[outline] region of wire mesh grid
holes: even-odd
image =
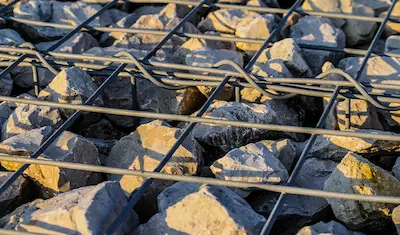
[[[43,51],[37,49],[30,43],[25,43],[18,47],[11,47],[0,46],[0,66],[5,68],[0,74],[0,78],[6,75],[17,66],[32,67],[36,96],[41,91],[36,68],[46,68],[58,74],[59,69],[74,66],[86,69],[90,75],[107,77],[93,94],[82,105],[78,105],[0,96],[0,101],[46,106],[75,111],[59,128],[55,130],[29,158],[0,154],[0,161],[24,163],[0,188],[0,194],[4,193],[21,174],[32,164],[55,166],[62,168],[103,173],[138,176],[146,178],[141,187],[132,194],[127,205],[114,220],[107,230],[106,234],[114,234],[127,212],[132,209],[149,187],[153,179],[159,179],[244,188],[254,188],[281,193],[260,234],[269,234],[288,194],[296,194],[310,196],[400,204],[400,198],[389,196],[373,196],[332,192],[295,187],[294,182],[300,171],[318,135],[341,136],[393,141],[400,141],[400,137],[391,133],[359,132],[352,132],[324,129],[323,126],[337,98],[366,100],[378,108],[389,110],[399,110],[400,108],[386,106],[384,102],[400,103],[400,98],[392,94],[385,95],[374,93],[373,89],[400,90],[400,86],[358,81],[370,57],[377,55],[385,55],[393,57],[400,57],[397,53],[373,52],[387,22],[399,22],[390,16],[398,0],[393,0],[385,18],[360,16],[349,14],[305,11],[298,8],[303,1],[298,0],[288,9],[236,5],[217,3],[207,0],[199,2],[168,0],[131,0],[132,3],[172,3],[192,6],[191,10],[171,31],[110,27],[88,27],[93,20],[119,2],[115,0],[107,3],[96,13],[78,26],[37,21],[17,18],[4,15],[2,18],[12,22],[72,30],[55,44]],[[273,185],[231,181],[193,176],[175,175],[160,173],[175,152],[198,123],[237,127],[254,128],[277,131],[311,134],[285,185]],[[110,114],[140,118],[146,118],[188,122],[189,123],[177,140],[153,172],[117,168],[37,159],[51,144],[81,116],[84,112]],[[251,73],[251,69],[263,50],[272,45],[273,40],[294,12],[302,14],[332,18],[349,19],[380,23],[380,26],[367,50],[300,44],[300,48],[331,51],[364,56],[360,67],[354,77],[339,69],[335,69],[319,74],[318,79],[334,74],[342,75],[348,81],[337,81],[308,78],[281,78],[263,77]],[[207,118],[202,117],[224,87],[233,87],[237,90],[244,87],[256,88],[261,92],[278,99],[284,99],[298,95],[330,98],[315,128],[255,123]],[[223,60],[212,68],[204,68],[179,64],[149,61],[172,37],[194,38],[221,41],[253,43],[261,45],[257,52],[243,68],[231,60]],[[262,13],[273,13],[284,14],[281,20],[266,40],[180,32],[184,24],[202,9],[209,7],[224,9],[236,9],[249,10]],[[136,33],[163,36],[163,39],[141,60],[128,53],[120,53],[113,57],[53,52],[56,48],[80,31],[86,31]],[[166,89],[181,89],[186,87],[203,85],[217,87],[194,116],[157,113],[137,110],[135,87],[135,78],[146,79]],[[126,77],[132,79],[134,107],[130,110],[93,106],[94,102],[104,89],[115,77]],[[16,0],[0,8],[2,14],[21,0]],[[0,230],[0,234],[33,234],[12,231]],[[218,75],[195,75],[187,71],[206,72]],[[235,71],[220,69],[224,64],[230,66]],[[86,61],[101,61],[107,64],[90,63]],[[346,125],[350,123],[350,115],[347,115]],[[270,94],[271,90],[276,91],[278,95]],[[240,101],[240,97],[236,94],[236,101]],[[335,88],[321,87],[328,85]]]

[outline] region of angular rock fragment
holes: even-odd
[[[51,107],[33,105],[25,104],[19,104],[9,117],[2,127],[1,139],[4,140],[16,135],[21,134],[33,129],[45,126],[50,126],[56,128],[63,123],[61,115],[58,109]]]
[[[203,31],[215,31],[223,33],[231,33],[231,34],[235,33],[236,29],[238,25],[243,19],[248,18],[255,18],[260,16],[258,13],[245,10],[233,9],[224,9],[218,10],[212,12],[208,14],[206,18],[198,24],[198,28]]]
[[[294,39],[297,44],[301,44],[321,46],[334,47],[339,47],[341,48],[346,46],[346,37],[340,28],[336,28],[329,19],[325,18],[318,18],[314,16],[305,16],[299,20],[297,24],[293,25],[291,28],[291,32],[290,36]],[[306,49],[302,49],[302,53],[303,57],[309,66],[315,76],[321,73],[321,67],[326,61],[330,61],[336,64],[344,55],[340,53],[330,51],[320,50]]]
[[[388,36],[398,34],[400,31],[400,27],[398,23],[390,22],[389,20],[385,26],[385,35]],[[400,15],[400,6],[396,4],[390,16],[394,18],[398,18]],[[383,12],[380,16],[381,17],[385,17],[387,14],[387,12]]]
[[[154,216],[145,224],[139,226],[134,232],[134,234],[173,234],[177,233],[192,234],[257,234],[261,231],[263,223],[265,223],[265,218],[254,212],[248,204],[244,200],[227,188],[218,186],[207,185],[179,182],[166,189],[159,195],[158,200],[159,213]]]
[[[239,181],[255,183],[266,183],[277,184],[285,182],[288,178],[288,173],[286,168],[272,152],[261,142],[247,145],[231,150],[223,157],[214,162],[210,168],[216,178],[231,181]],[[249,195],[250,191],[236,188],[232,190],[237,193],[243,198]]]
[[[81,54],[93,47],[98,47],[99,45],[96,39],[88,33],[84,32],[81,32],[76,34],[62,44],[54,50],[54,52],[58,52],[74,54]],[[55,44],[59,42],[59,40],[48,42],[44,42],[34,45],[40,50],[46,51],[49,48]]]
[[[315,224],[308,226],[304,227],[295,234],[297,235],[320,235],[324,234],[339,235],[363,235],[363,233],[350,230],[349,230],[343,225],[335,221],[331,221],[326,223],[322,222],[319,222]]]
[[[115,128],[109,120],[105,118],[101,118],[101,119],[93,124],[83,128],[79,132],[81,135],[87,138],[93,138],[105,140],[110,140],[119,139],[125,135],[124,133]]]
[[[309,11],[326,12],[340,13],[342,11],[340,6],[341,4],[340,0],[327,0],[323,1],[313,0],[305,0],[302,5],[303,10]],[[332,18],[332,23],[337,27],[342,27],[346,22],[344,19],[336,18]]]
[[[77,67],[70,67],[72,68],[63,69],[53,80],[47,87],[40,92],[38,97],[40,100],[51,101],[59,103],[79,104],[83,104],[95,91],[97,89],[97,85],[93,81],[93,80],[86,72],[81,69]],[[75,110],[66,109],[62,109],[61,112],[67,117],[73,114]],[[100,96],[94,101],[94,105],[98,106],[102,106],[104,104]]]
[[[68,191],[80,187],[85,186],[90,174],[88,171],[79,171],[52,166],[38,165],[30,165],[25,174],[34,180],[41,188],[44,196],[49,197],[55,194]],[[81,163],[95,165],[100,165],[98,151],[94,144],[82,137],[68,131],[64,131],[39,157],[39,159],[46,159],[64,162]],[[39,147],[52,132],[52,128],[48,127],[42,127],[7,139],[0,144],[0,152],[11,155],[19,155],[22,157],[28,157],[39,148]],[[23,164],[19,163],[2,161],[1,165],[8,170],[15,171]]]
[[[330,217],[331,212],[330,211],[328,202],[324,198],[318,197],[313,197],[298,195],[288,195],[284,206],[277,219],[275,229],[275,234],[293,234],[299,229],[313,221],[320,220],[324,220]],[[295,186],[303,188],[322,190],[325,182],[338,164],[329,160],[323,160],[315,158],[310,158],[305,161],[295,181]],[[278,193],[266,192],[262,191],[256,196],[251,204],[255,211],[267,217],[271,212],[277,200],[279,195]],[[290,223],[290,227],[283,225]]]
[[[264,50],[256,62],[262,63],[266,63],[269,59],[279,59],[283,61],[283,62],[293,75],[300,77],[311,77],[312,73],[308,65],[302,56],[302,51],[301,49],[292,38],[287,38],[289,39],[284,39],[278,42],[274,43],[272,47]]]
[[[18,46],[26,41],[14,30],[10,29],[9,29],[0,29],[0,45],[17,46]]]
[[[381,168],[373,164],[364,158],[354,153],[349,152],[342,160],[325,183],[324,190],[334,192],[368,195],[380,195],[400,197],[400,182],[388,172]],[[360,201],[326,198],[331,206],[336,218],[343,222],[349,229],[361,230],[380,231],[389,225],[391,221],[391,213],[396,205],[374,202]]]
[[[201,49],[192,52],[187,55],[185,59],[185,63],[191,66],[207,68],[212,67],[217,63],[223,60],[231,60],[238,64],[242,67],[243,65],[243,58],[242,54],[236,51],[227,50],[223,49],[219,50],[208,49],[204,50],[205,49]],[[232,97],[233,93],[233,88],[225,88],[217,95],[216,99],[221,100],[228,100]],[[197,86],[197,87],[201,93],[208,97],[212,94],[215,89],[214,87],[204,86]],[[219,67],[219,69],[226,70],[237,71],[228,65],[224,65]],[[192,73],[198,73],[197,71]]]
[[[137,19],[141,16],[136,13],[135,12],[125,16],[117,22],[109,27],[112,28],[130,28],[137,20]],[[121,32],[112,32],[108,33],[103,33],[100,40],[100,43],[105,44],[108,46],[113,44],[115,40],[117,40],[122,37],[125,33]]]
[[[118,214],[127,204],[127,200],[121,188],[117,182],[105,182],[94,186],[90,186],[77,189],[57,196],[47,200],[38,199],[30,203],[21,206],[10,214],[2,218],[4,229],[28,232],[34,232],[43,234],[48,233],[73,234],[104,234],[112,222]],[[115,232],[118,234],[124,234],[132,232],[137,226],[139,222],[137,216],[134,211],[128,211],[121,224]]]
[[[397,159],[392,169],[392,172],[395,177],[400,181],[400,158],[397,158]]]
[[[179,137],[183,130],[171,127],[166,123],[160,120],[156,120],[149,123],[141,125],[134,132],[129,135],[124,137],[115,144],[106,160],[106,166],[129,169],[149,171],[153,171],[161,161]],[[168,162],[163,168],[162,172],[170,174],[187,175],[194,175],[198,171],[202,161],[202,148],[194,138],[190,135],[185,140],[181,146],[177,149]],[[140,205],[146,205],[144,211],[148,213],[156,212],[156,208],[149,205],[155,205],[155,201],[157,196],[163,189],[171,184],[167,181],[161,180],[156,180],[142,198],[146,200]],[[140,187],[144,180],[142,177],[133,176],[109,175],[109,180],[114,180],[119,181],[124,191],[128,194]],[[136,211],[140,214],[142,212]]]
[[[266,146],[272,153],[273,153],[275,157],[277,157],[280,161],[286,168],[289,171],[292,167],[293,162],[296,157],[296,149],[295,145],[291,140],[287,139],[284,139],[280,140],[275,140],[277,141],[269,140],[264,140],[259,142]]]
[[[400,206],[396,207],[392,212],[392,220],[396,227],[397,233],[400,233]]]
[[[389,36],[385,41],[385,52],[397,52],[398,49],[400,49],[400,36],[396,35],[391,35],[393,36]]]
[[[372,139],[363,139],[355,137],[332,136],[326,135],[318,136],[309,154],[310,157],[314,157],[322,159],[330,159],[336,161],[340,161],[347,153],[349,151],[365,156],[386,155],[391,155],[395,154],[400,151],[400,147],[399,142],[393,141],[380,140]],[[356,130],[353,132],[366,133],[383,134],[383,131],[365,130]],[[389,132],[392,135],[398,135],[398,134]],[[388,134],[388,132],[384,133]]]
[[[2,130],[2,127],[3,125],[7,120],[12,113],[12,111],[8,104],[5,102],[1,102],[0,105],[0,130]]]
[[[8,96],[10,95],[13,88],[13,83],[14,85],[13,79],[11,77],[10,73],[6,74],[1,78],[0,79],[0,95],[3,96]]]

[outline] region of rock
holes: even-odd
[[[224,187],[208,185],[201,185],[190,183],[179,182],[164,190],[158,197],[159,213],[154,216],[145,224],[139,226],[134,232],[134,234],[175,234],[179,233],[192,234],[257,234],[261,231],[265,218],[255,213],[245,201],[230,190]]]
[[[7,120],[12,113],[12,111],[8,104],[5,102],[1,102],[0,105],[0,130],[1,130],[3,125]]]
[[[326,191],[366,195],[382,195],[400,197],[400,182],[388,172],[365,159],[357,154],[349,152],[346,155],[325,183],[324,190]],[[391,211],[394,209],[395,205],[382,203],[362,201],[347,200],[327,198],[327,200],[331,206],[336,218],[343,222],[349,229],[378,231],[387,227],[390,222]]]
[[[109,9],[108,12],[112,21],[115,24],[116,23],[128,15],[129,14],[125,12],[118,9]]]
[[[400,180],[400,158],[397,158],[397,159],[394,166],[393,165],[392,171],[395,177],[399,180]]]
[[[296,157],[296,149],[295,145],[291,140],[287,139],[283,139],[281,140],[275,140],[277,141],[269,140],[264,140],[259,143],[261,143],[270,151],[274,154],[274,156],[280,160],[280,161],[286,168],[289,171],[292,167],[293,162]]]
[[[400,25],[399,27],[398,23],[395,23],[388,21],[386,25],[385,26],[385,30],[384,32],[386,36],[388,36],[398,34],[399,31],[400,33]],[[390,17],[397,18],[400,16],[400,6],[396,4],[390,16]],[[383,12],[380,16],[381,17],[385,17],[387,14],[387,12]]]
[[[91,4],[79,1],[71,3],[69,2],[45,1],[28,1],[14,8],[14,16],[18,18],[55,23],[79,25],[102,8],[102,6],[97,4]],[[61,37],[69,33],[70,29],[60,29],[51,27],[33,26],[32,25],[16,23],[16,26],[21,28],[30,38],[37,39],[53,40]],[[107,26],[113,23],[108,11],[104,12],[90,23],[89,26]]]
[[[134,12],[125,16],[117,22],[114,24],[109,27],[111,28],[130,28],[137,20],[137,19],[141,16]],[[100,43],[108,45],[108,46],[113,44],[115,40],[117,40],[123,36],[124,36],[125,33],[121,32],[112,32],[110,33],[103,33],[100,40]]]
[[[288,180],[288,172],[284,165],[279,160],[262,142],[258,142],[250,144],[231,150],[223,157],[214,162],[210,168],[217,179],[220,179],[232,181],[239,181],[255,183],[264,183],[279,184]],[[237,189],[235,188],[232,190],[242,197],[246,197],[250,194],[251,190]]]
[[[81,54],[93,47],[98,47],[99,45],[96,39],[88,33],[84,32],[81,32],[76,34],[69,39],[54,50],[54,52],[58,52],[74,54]],[[49,48],[55,44],[59,42],[59,40],[55,40],[57,41],[46,42],[42,42],[35,45],[37,49],[45,51]]]
[[[96,91],[97,85],[93,81],[91,77],[83,70],[77,67],[70,67],[72,68],[63,69],[53,80],[47,87],[40,92],[38,97],[40,100],[58,102],[56,103],[82,104]],[[67,117],[72,115],[76,110],[64,109],[59,110]],[[103,106],[103,101],[101,97],[98,97],[94,102],[94,106]]]
[[[369,42],[374,36],[378,25],[374,22],[361,21],[353,20],[347,20],[345,25],[342,28],[346,36],[346,41],[348,46],[353,46],[367,42]],[[365,5],[354,2],[349,1],[341,6],[343,13],[372,17],[376,16],[373,9]]]
[[[392,50],[396,50],[400,49],[400,36],[396,35],[392,35],[387,38],[385,42],[385,52],[391,52]]]
[[[10,73],[6,74],[1,78],[0,79],[0,95],[3,96],[10,96],[11,93],[13,88],[13,79],[11,77]]]
[[[4,229],[40,233],[47,233],[50,231],[54,233],[83,234],[104,234],[108,227],[119,213],[127,204],[127,200],[121,188],[117,182],[105,182],[94,186],[90,186],[77,189],[70,192],[61,194],[53,198],[46,200],[39,199],[18,208],[10,214],[2,218]],[[129,233],[136,228],[139,222],[134,211],[128,211],[121,224],[115,232],[119,234]]]
[[[186,65],[194,66],[198,67],[209,68],[214,67],[214,65],[220,61],[225,60],[231,60],[238,64],[242,67],[243,65],[243,58],[242,54],[236,51],[227,50],[223,49],[219,50],[209,49],[203,50],[205,49],[199,49],[201,50],[196,50],[190,53],[186,56],[185,61]],[[217,95],[216,100],[230,100],[233,94],[233,87],[228,87],[230,88],[225,88]],[[197,87],[201,93],[208,97],[212,94],[216,87],[202,86],[197,86]],[[237,71],[231,67],[227,65],[219,66],[219,70],[220,69],[224,70]],[[194,73],[199,73],[197,72],[191,72]]]
[[[256,17],[249,17],[245,18],[239,22],[236,28],[235,36],[241,38],[264,39],[265,40],[269,37],[275,25],[275,19],[274,15],[270,14],[266,14]],[[250,56],[253,56],[260,48],[263,44],[256,44],[237,42],[236,43],[237,48],[243,51]]]
[[[312,16],[305,16],[299,20],[297,24],[293,25],[291,28],[291,32],[290,36],[294,39],[297,44],[301,44],[322,46],[333,47],[339,47],[341,48],[346,46],[346,36],[340,28],[336,28],[329,19],[325,18],[319,18]],[[320,50],[306,49],[302,49],[302,53],[303,57],[309,66],[315,76],[322,72],[321,71],[322,66],[326,61],[330,61],[336,64],[345,54],[330,51]]]
[[[26,41],[14,30],[10,29],[0,29],[0,44],[3,45],[14,46],[18,46]]]
[[[300,47],[295,43],[294,39],[288,38],[289,39],[284,39],[278,42],[274,43],[272,47],[264,50],[256,62],[261,63],[265,63],[271,59],[278,59],[282,60],[291,73],[297,77],[311,77],[312,73],[308,65],[302,56],[302,51]]]
[[[341,4],[340,0],[327,0],[323,2],[316,0],[305,0],[302,6],[303,10],[308,11],[324,12],[341,13],[342,11],[340,6]],[[338,18],[332,18],[332,22],[335,26],[339,28],[343,26],[346,22],[346,20]]]
[[[396,154],[399,150],[399,143],[394,141],[389,141],[369,139],[363,139],[355,137],[348,137],[336,136],[322,135],[317,137],[312,149],[309,153],[309,157],[314,157],[322,159],[330,159],[336,161],[341,161],[342,159],[347,153],[349,151],[357,153],[367,157],[369,156],[384,155],[391,155]],[[398,134],[390,132],[377,131],[373,130],[361,130],[348,130],[353,132],[370,133],[378,134],[389,133],[392,135],[398,135]]]
[[[52,107],[31,105],[27,104],[19,104],[3,125],[2,130],[2,141],[16,135],[21,134],[33,129],[45,126],[50,126],[56,128],[61,125],[63,121],[62,121],[60,113],[58,109]]]
[[[183,129],[173,128],[163,121],[157,120],[141,125],[131,134],[122,138],[115,144],[106,160],[106,166],[138,170],[153,171],[161,161],[183,131]],[[202,163],[202,149],[195,139],[190,135],[177,150],[173,155],[170,161],[166,164],[162,170],[163,173],[183,175],[195,175]],[[161,180],[155,180],[152,185],[143,198],[145,200],[141,205],[146,205],[144,211],[148,214],[156,213],[158,209],[154,207],[148,208],[152,205],[155,205],[155,201],[157,196],[163,189],[171,184],[167,181]],[[142,177],[123,175],[109,175],[109,180],[119,181],[126,194],[129,194],[136,189],[141,186],[144,180]],[[142,212],[136,211],[140,214]]]
[[[248,128],[216,125],[204,124],[198,123],[192,132],[195,138],[202,144],[220,149],[225,153],[233,149],[254,141],[261,137],[259,135],[268,135],[268,131],[263,129]],[[277,113],[267,105],[254,104],[248,103],[239,103],[233,102],[217,101],[211,105],[208,111],[202,116],[206,118],[215,118],[232,121],[242,121],[254,123],[276,124],[279,123]]]
[[[112,148],[118,141],[116,140],[107,140],[91,138],[85,138],[94,144],[98,150],[99,154],[99,158],[101,163],[101,165],[105,165],[106,161],[107,158]]]
[[[16,181],[1,194],[0,199],[0,217],[1,217],[13,211],[17,207],[26,202],[28,194],[33,194],[32,189],[28,187],[30,186],[28,179],[24,178],[23,176],[19,176]],[[0,186],[14,173],[11,172],[0,171]]]
[[[392,220],[396,227],[397,233],[400,233],[400,208],[399,206],[395,208],[392,213]]]
[[[363,235],[363,233],[349,230],[347,228],[341,224],[335,221],[331,221],[326,223],[322,222],[317,223],[303,228],[296,233],[296,235],[321,235],[325,234],[338,235]]]
[[[278,216],[274,229],[276,234],[293,234],[301,228],[313,221],[329,219],[331,213],[328,202],[324,198],[318,197],[313,197],[298,195],[288,195],[281,211]],[[338,164],[329,160],[323,160],[315,158],[310,158],[305,161],[295,182],[294,186],[310,189],[322,190],[325,182]],[[251,203],[251,204],[255,211],[265,216],[269,216],[280,194],[263,191],[258,193]],[[290,222],[291,226],[289,227],[284,225]]]
[[[221,10],[217,10],[212,12],[208,14],[206,18],[198,24],[198,28],[202,31],[215,31],[223,33],[228,33],[232,34],[235,33],[237,27],[241,20],[251,18],[255,18],[260,16],[258,13],[245,10],[233,9],[223,9]]]
[[[25,174],[34,180],[41,188],[44,196],[49,197],[58,193],[69,191],[69,190],[85,186],[90,174],[88,171],[81,171],[61,168],[53,166],[37,165],[30,165]],[[98,152],[94,144],[82,137],[68,131],[64,131],[39,157],[39,159],[45,159],[54,160],[62,162],[66,162],[81,163],[95,165],[100,165]],[[22,157],[28,157],[37,150],[40,145],[46,140],[52,132],[52,128],[48,127],[35,129],[23,134],[11,137],[4,141],[0,145],[0,152],[11,155],[19,155]],[[9,171],[16,171],[23,163],[1,161],[1,165]]]
[[[93,138],[105,140],[110,140],[119,139],[125,135],[124,133],[119,130],[115,128],[109,120],[105,118],[101,118],[99,121],[91,125],[84,128],[79,131],[79,134],[87,138]]]

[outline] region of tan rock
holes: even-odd
[[[325,183],[324,190],[334,192],[368,195],[380,195],[400,197],[400,182],[388,172],[365,159],[357,154],[349,152],[342,160]],[[373,230],[378,231],[388,225],[391,221],[391,213],[396,205],[374,202],[347,200],[327,198],[327,200],[331,206],[336,218],[343,222],[346,226],[352,229]]]
[[[231,33],[231,34],[235,33],[237,27],[241,20],[245,18],[258,17],[259,15],[258,13],[245,10],[231,9],[223,9],[221,10],[217,10],[212,12],[208,14],[206,18],[198,24],[198,28],[203,31],[217,31],[223,33]]]
[[[342,11],[340,7],[341,3],[340,4],[340,0],[328,0],[324,1],[312,0],[305,0],[303,3],[302,8],[307,11],[326,12],[341,13]],[[332,22],[335,26],[340,28],[344,25],[346,21],[343,19],[336,19],[332,18]]]
[[[321,235],[325,234],[338,235],[362,235],[364,234],[360,232],[356,232],[349,230],[343,225],[335,221],[331,221],[326,223],[324,222],[319,222],[315,224],[308,226],[304,227],[295,234],[298,235]]]
[[[400,33],[400,26],[398,23],[394,23],[389,21],[385,26],[385,32],[386,36],[395,35],[393,34],[398,34],[399,31]],[[400,6],[396,4],[391,14],[391,18],[399,18],[400,16]],[[381,17],[385,17],[387,14],[387,12],[383,12],[380,16]]]

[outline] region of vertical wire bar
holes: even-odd
[[[34,83],[34,90],[36,97],[36,99],[39,95],[40,91],[40,87],[38,74],[38,70],[37,66],[36,66],[32,64],[31,68],[32,68],[33,79]]]
[[[235,94],[235,102],[239,102],[237,103],[241,102],[241,93],[240,95],[241,88],[239,86],[235,86],[234,88]]]
[[[127,212],[133,208],[140,198],[152,183],[153,179],[150,178],[145,180],[145,181],[134,194],[122,211],[112,223],[105,233],[108,235],[112,235],[118,227],[122,221]],[[169,160],[185,139],[195,127],[196,123],[190,123],[185,129],[178,139],[162,160],[158,165],[154,171],[155,172],[160,172],[164,166]],[[255,63],[262,52],[269,44],[275,36],[280,30],[283,26],[285,22],[288,18],[290,14],[287,14],[282,20],[264,43],[257,52],[251,59],[245,67],[244,71],[249,72]],[[200,117],[204,114],[215,98],[229,80],[231,77],[227,75],[219,85],[201,108],[195,117]],[[303,1],[301,0],[297,0],[296,2],[290,10],[293,12],[295,8]]]
[[[139,110],[139,106],[137,96],[137,82],[135,76],[131,75],[130,74],[131,82],[131,87],[132,105],[132,110]],[[140,122],[140,119],[136,118],[134,118],[134,129],[136,130]]]
[[[344,101],[345,107],[345,129],[348,130],[351,128],[351,100],[350,98],[346,98]]]
[[[369,59],[376,44],[382,34],[386,24],[398,0],[393,0],[393,2],[387,13],[384,20],[380,26],[371,43],[365,56],[364,56],[362,64],[356,74],[355,80],[358,81]],[[305,162],[306,158],[314,143],[317,136],[316,134],[312,134],[312,135],[308,141],[306,146],[303,150],[301,155],[298,160],[286,184],[288,186],[293,185],[297,176],[300,172],[301,168]],[[265,235],[269,234],[272,229],[274,223],[286,199],[286,193],[281,193],[264,226],[260,234]],[[341,86],[336,86],[334,93],[333,93],[329,102],[319,120],[316,127],[321,129],[329,113],[333,106],[341,88]]]

